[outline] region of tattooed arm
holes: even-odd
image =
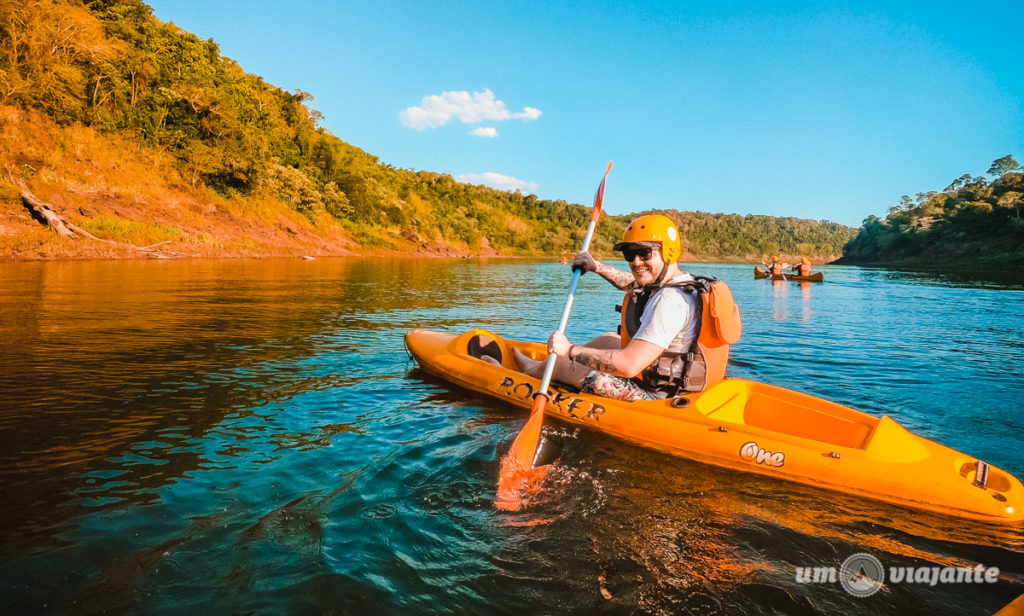
[[[624,291],[633,289],[635,285],[634,278],[631,273],[614,268],[595,260],[589,251],[581,251],[575,257],[573,261],[573,268],[589,272],[596,272],[616,287]]]
[[[595,271],[617,288],[624,291],[635,289],[635,280],[633,276],[630,272],[623,271],[598,261],[597,266]]]
[[[600,349],[570,344],[565,335],[555,331],[548,341],[549,352],[568,358],[591,369],[618,376],[634,377],[655,360],[666,349],[648,341],[632,339],[625,349]]]

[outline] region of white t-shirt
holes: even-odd
[[[640,326],[633,338],[643,340],[667,349],[680,332],[686,332],[681,341],[681,349],[688,350],[696,339],[699,328],[699,310],[696,302],[699,301],[699,293],[688,293],[681,288],[673,286],[666,286],[655,293],[645,308],[641,318]],[[689,274],[684,273],[672,279],[676,281],[694,280]]]

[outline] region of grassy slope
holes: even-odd
[[[0,165],[28,178],[32,191],[67,219],[99,237],[123,244],[118,245],[60,237],[30,217],[7,173],[0,174],[0,259],[113,258],[145,256],[130,246],[146,246],[170,240],[160,248],[190,256],[242,256],[345,255],[359,249],[329,216],[313,223],[280,201],[262,196],[226,198],[204,188],[194,188],[178,174],[176,162],[160,152],[143,146],[130,135],[103,133],[81,126],[59,127],[44,115],[12,107],[0,107]],[[430,248],[441,255],[449,252],[441,245]]]

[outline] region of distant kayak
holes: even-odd
[[[807,276],[803,276],[795,274],[785,274],[777,276],[772,276],[766,269],[755,266],[754,271],[754,275],[755,279],[770,278],[777,280],[783,280],[807,282],[823,282],[824,278],[822,272],[817,272]]]
[[[911,433],[889,416],[877,417],[819,398],[774,386],[731,377],[702,392],[675,399],[628,402],[572,391],[553,384],[545,414],[644,446],[705,463],[768,476],[952,516],[997,523],[1020,525],[1024,518],[1024,485],[1010,474],[973,457]],[[459,335],[418,329],[406,333],[405,344],[412,357],[427,371],[453,384],[529,409],[540,380],[517,371],[511,348],[515,347],[535,360],[546,360],[546,345],[509,340],[483,330],[470,330]],[[501,365],[477,359],[483,349]],[[477,335],[494,342],[470,344]]]

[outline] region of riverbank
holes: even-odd
[[[1016,269],[1024,267],[1024,250],[1016,252],[977,256],[931,255],[921,255],[896,259],[882,260],[868,260],[843,257],[831,262],[832,265],[846,265],[866,267],[880,267],[896,269],[910,269],[924,271],[943,271],[951,269]]]
[[[231,234],[215,237],[206,233],[179,236],[147,245],[61,236],[36,222],[26,213],[12,213],[0,208],[0,262],[115,260],[144,259],[202,259],[336,257],[366,257],[377,256],[431,258],[527,258],[560,260],[555,254],[504,254],[489,247],[482,251],[472,251],[434,243],[423,243],[400,249],[361,246],[350,239],[341,230],[331,233],[316,229],[303,229],[302,221],[285,216],[284,233],[272,227],[257,228],[248,225],[245,235]],[[754,256],[717,258],[701,257],[688,252],[681,255],[680,262],[761,265]],[[828,257],[811,259],[815,266],[839,263]],[[594,254],[599,260],[618,261],[618,253]],[[147,228],[147,223],[133,223]]]
[[[502,256],[484,239],[478,251],[440,242],[424,241],[417,236],[395,232],[393,237],[374,238],[376,247],[356,243],[342,224],[325,215],[311,220],[277,200],[257,197],[227,199],[209,191],[170,186],[150,187],[146,190],[101,182],[87,186],[63,176],[59,182],[39,182],[29,190],[24,181],[0,185],[0,261],[33,261],[156,258],[243,258],[396,255],[437,257]],[[51,216],[57,224],[42,219]],[[68,230],[59,229],[65,222]]]
[[[494,249],[484,236],[475,249],[458,242],[422,238],[415,230],[361,230],[362,243],[354,240],[352,231],[332,216],[307,217],[280,200],[261,195],[227,198],[207,189],[188,186],[178,178],[173,182],[154,181],[145,170],[165,163],[151,150],[138,149],[126,160],[114,160],[94,152],[91,158],[58,168],[39,158],[23,157],[19,165],[5,164],[7,178],[0,178],[0,262],[197,258],[270,258],[291,257],[406,256],[433,258],[501,257],[559,258],[553,253],[510,254]],[[703,256],[684,250],[681,262],[734,263],[760,263],[759,255]],[[596,250],[594,255],[603,260],[618,259],[618,253]],[[815,265],[828,264],[835,256],[811,257]],[[798,255],[786,255],[785,259],[798,260]]]
[[[61,126],[36,111],[0,105],[0,261],[160,258],[342,256],[361,254],[409,254],[446,257],[498,255],[485,237],[474,247],[436,237],[422,237],[414,230],[362,226],[335,218],[321,208],[301,213],[293,201],[302,190],[280,192],[269,185],[247,193],[222,194],[207,187],[164,150],[145,145],[131,132],[105,132],[81,125]],[[75,230],[67,236],[54,232],[54,219]]]
[[[127,169],[123,175],[129,182],[115,182],[113,170],[86,184],[73,170],[35,180],[30,188],[24,180],[0,182],[0,261],[30,261],[159,258],[237,258],[368,255],[387,254],[435,257],[500,256],[485,239],[477,251],[395,232],[392,237],[373,237],[373,247],[357,243],[344,226],[330,216],[306,217],[280,201],[266,196],[226,198],[207,190],[178,185],[131,185],[130,178],[146,177]],[[21,169],[33,169],[32,163],[22,163]],[[69,230],[58,232],[62,222]],[[51,216],[57,224],[42,219]]]

